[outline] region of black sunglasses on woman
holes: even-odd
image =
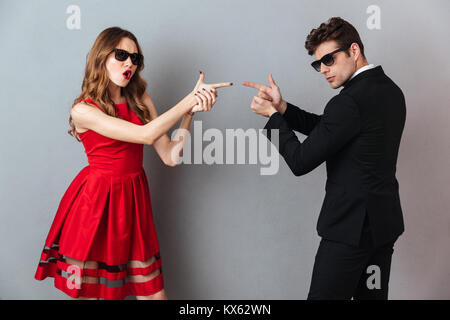
[[[118,48],[114,49],[115,55],[115,59],[119,61],[125,61],[130,55],[131,60],[134,65],[139,65],[141,64],[144,56],[138,53],[129,53],[128,51],[121,49],[116,49]]]

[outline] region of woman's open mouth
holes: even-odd
[[[124,72],[123,75],[125,79],[129,80],[131,76],[132,73],[131,70],[128,70]]]

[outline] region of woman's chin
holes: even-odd
[[[122,79],[118,81],[114,80],[111,80],[114,84],[120,87],[125,87],[129,84],[129,80],[123,79],[122,81]]]

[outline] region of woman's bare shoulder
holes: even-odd
[[[89,120],[88,118],[92,115],[96,113],[94,110],[101,110],[95,106],[90,105],[84,102],[85,101],[80,101],[72,107],[70,114],[71,114],[77,132],[82,133],[88,130],[88,128],[86,128],[86,124]]]
[[[145,104],[146,105],[152,104],[152,100],[149,94],[145,91],[142,95],[141,98],[141,102]]]
[[[94,109],[101,109],[97,107],[86,103],[83,101],[81,101],[79,102],[73,106],[71,112],[81,113],[82,114],[93,110]]]

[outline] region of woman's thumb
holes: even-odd
[[[203,82],[204,80],[204,75],[203,71],[200,70],[199,72],[200,72],[199,80],[198,80],[197,84],[199,84]]]

